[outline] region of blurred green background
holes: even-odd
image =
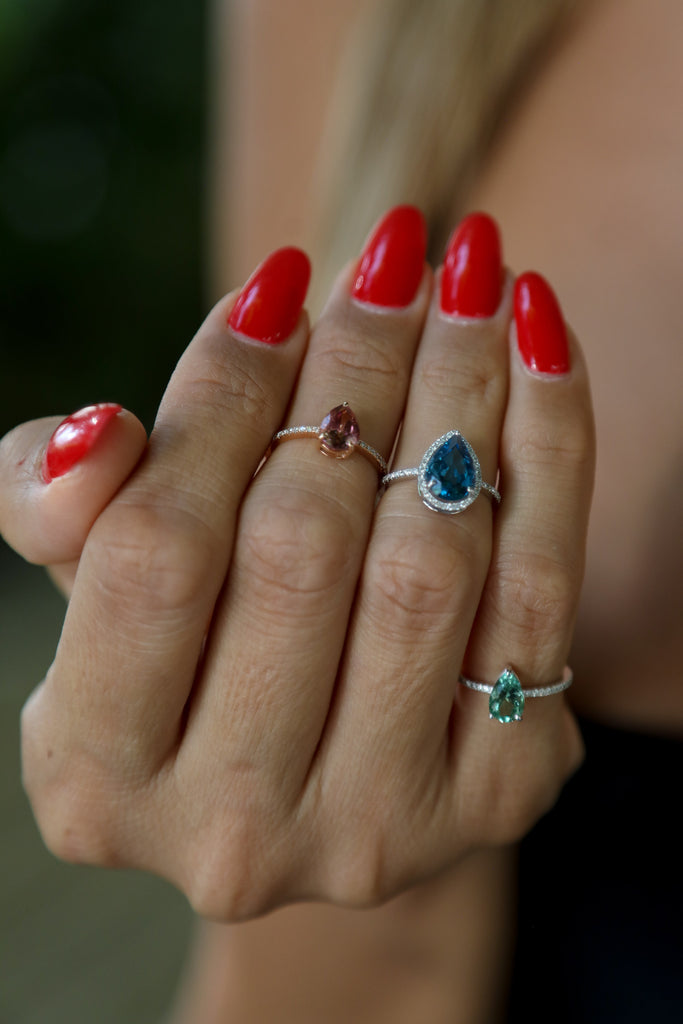
[[[67,413],[94,401],[115,400],[132,409],[150,426],[166,379],[203,316],[202,207],[206,16],[204,4],[195,0],[119,0],[113,5],[83,0],[0,0],[0,435],[22,419]],[[188,937],[190,914],[184,900],[164,883],[143,875],[104,872],[61,865],[44,849],[19,783],[18,718],[20,707],[51,661],[64,611],[63,602],[39,569],[27,567],[0,542],[0,1024],[132,1024],[161,1022],[176,985]]]
[[[150,420],[170,369],[197,326],[201,311],[201,207],[204,100],[203,64],[205,35],[203,3],[192,0],[119,0],[114,4],[97,4],[84,0],[0,0],[0,332],[3,396],[0,412],[0,430],[35,415],[74,411],[78,406],[105,399],[117,400]]]

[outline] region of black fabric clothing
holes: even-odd
[[[566,787],[556,807],[537,826],[522,844],[520,857],[518,939],[507,1024],[532,1024],[537,1021],[559,1024],[677,1024],[683,1023],[683,843],[681,839],[681,786],[683,782],[683,746],[676,740],[635,734],[584,721],[581,725],[587,751],[584,765]]]

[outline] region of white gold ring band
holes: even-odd
[[[476,681],[461,674],[458,682],[472,690],[489,695],[489,717],[497,720],[504,724],[521,720],[526,698],[538,698],[556,695],[568,689],[573,683],[573,674],[569,666],[565,667],[562,679],[555,682],[536,687],[522,688],[518,675],[507,665],[494,684]]]

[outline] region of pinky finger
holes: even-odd
[[[560,680],[569,654],[582,581],[595,458],[594,426],[587,370],[580,346],[565,324],[553,292],[539,274],[523,274],[515,286],[515,319],[510,338],[510,391],[501,440],[500,462],[502,502],[496,518],[492,559],[468,648],[463,672],[469,677],[493,685],[507,666],[511,666],[525,689],[543,688]],[[581,760],[582,746],[576,726],[561,693],[526,701],[521,724],[504,724],[504,736],[497,721],[490,721],[485,696],[460,686],[458,696],[461,713],[461,742],[482,757],[485,777],[514,778],[515,804],[528,803],[530,820],[555,800],[559,788]],[[510,722],[502,713],[498,721]]]
[[[504,497],[496,523],[493,558],[477,620],[476,648],[470,647],[469,656],[480,660],[485,649],[507,650],[527,675],[529,687],[560,678],[570,647],[582,581],[595,461],[594,425],[587,369],[579,344],[565,324],[555,295],[540,274],[527,273],[518,278],[515,288],[515,317],[510,340],[510,391],[501,440],[501,487]]]

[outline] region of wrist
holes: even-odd
[[[427,1024],[447,1019],[457,1024],[487,1024],[499,1018],[499,1005],[505,994],[512,939],[514,908],[507,894],[514,892],[515,854],[510,848],[473,853],[446,875],[415,888],[375,910],[353,911],[320,904],[302,904],[286,907],[266,917],[235,926],[201,922],[176,1011],[169,1024],[222,1024],[233,1019],[248,1024],[273,1020],[334,1024],[403,1024],[419,1020]]]

